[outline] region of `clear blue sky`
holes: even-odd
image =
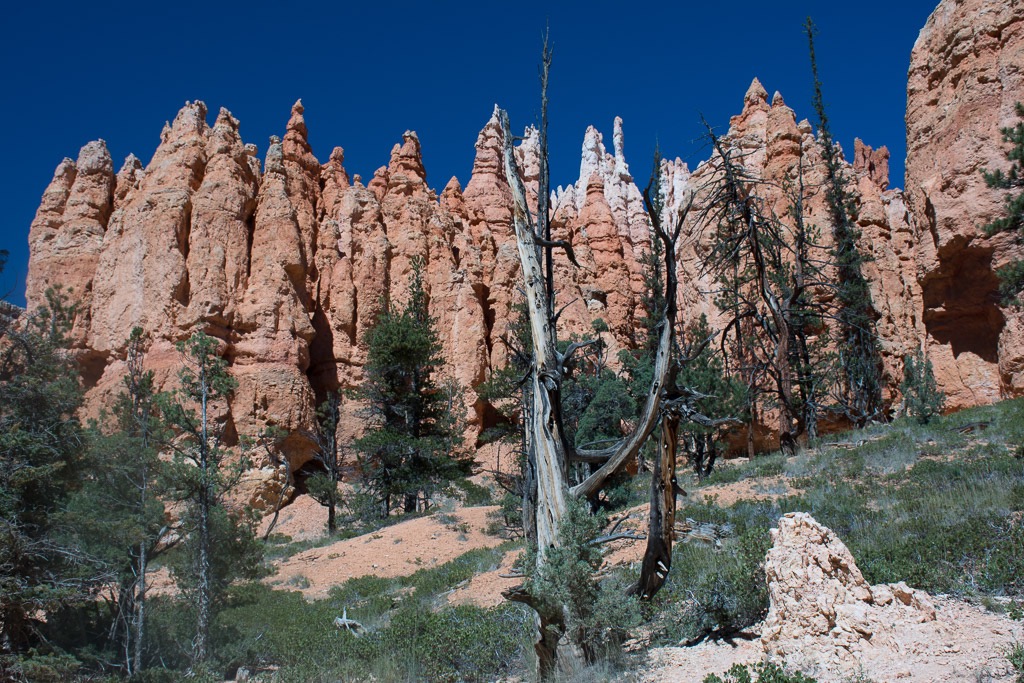
[[[162,126],[188,100],[205,100],[212,119],[224,105],[240,120],[243,139],[258,144],[262,158],[270,135],[283,133],[292,102],[302,97],[314,152],[324,162],[334,145],[345,147],[347,171],[368,176],[387,161],[390,149],[407,128],[418,131],[430,184],[440,189],[453,174],[465,185],[471,169],[475,138],[496,102],[509,109],[515,128],[535,121],[538,109],[537,69],[543,28],[549,21],[555,53],[550,88],[550,128],[553,183],[574,182],[584,130],[591,123],[610,136],[613,117],[625,119],[625,153],[636,178],[645,178],[656,140],[666,156],[680,156],[694,165],[709,154],[700,139],[699,114],[724,130],[755,75],[770,93],[779,90],[800,118],[813,118],[810,106],[810,73],[802,21],[810,14],[818,25],[819,67],[834,132],[845,149],[852,152],[853,137],[892,150],[892,185],[902,187],[906,76],[912,44],[938,0],[864,0],[848,3],[801,0],[710,2],[417,2],[298,2],[127,2],[19,2],[6,9],[0,56],[5,161],[0,167],[5,213],[0,232],[0,247],[12,253],[0,287],[14,303],[23,303],[29,223],[57,164],[92,139],[106,139],[117,167],[130,151],[147,163],[156,147]]]

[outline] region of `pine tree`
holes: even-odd
[[[86,550],[104,561],[116,575],[118,597],[115,604],[116,644],[127,674],[132,675],[141,670],[145,634],[147,579],[149,564],[157,555],[168,528],[165,521],[165,508],[159,497],[163,464],[157,453],[165,435],[157,404],[153,372],[144,370],[145,336],[141,328],[135,328],[127,342],[125,387],[115,400],[113,408],[113,431],[104,434],[100,424],[93,438],[93,462],[88,479],[69,505],[69,525]]]
[[[825,196],[832,228],[833,243],[832,258],[837,274],[836,293],[837,309],[835,314],[839,329],[835,342],[839,352],[842,379],[837,398],[847,416],[856,426],[862,427],[882,411],[882,384],[880,348],[875,327],[875,317],[871,293],[862,269],[865,259],[857,245],[860,234],[855,224],[854,198],[848,188],[843,167],[843,159],[831,133],[819,78],[814,44],[815,26],[809,17],[804,25],[808,37],[814,92],[813,101],[818,120],[818,133],[826,173]]]
[[[342,461],[338,439],[338,427],[340,416],[341,397],[339,391],[331,391],[317,409],[317,421],[313,439],[316,449],[314,458],[323,468],[323,472],[318,472],[307,479],[307,488],[310,495],[328,510],[328,534],[334,534],[337,530],[337,509],[341,502],[338,486],[341,480]]]
[[[365,370],[366,378],[358,394],[367,402],[367,411],[373,427],[353,445],[359,454],[362,480],[380,502],[382,516],[390,515],[396,501],[400,501],[404,512],[414,512],[429,505],[432,498],[452,481],[469,473],[473,461],[463,447],[460,427],[462,408],[456,387],[439,383],[437,377],[442,366],[441,349],[434,321],[428,314],[427,297],[423,284],[423,260],[413,259],[408,302],[401,311],[385,310],[367,334],[368,355]]]
[[[254,540],[252,526],[243,511],[229,509],[224,505],[225,497],[237,484],[245,467],[244,458],[229,462],[224,440],[228,423],[215,420],[215,412],[235,389],[237,382],[228,374],[226,361],[217,354],[217,341],[200,331],[177,345],[182,362],[179,378],[180,388],[162,402],[161,408],[169,424],[178,432],[178,438],[171,442],[175,456],[172,478],[176,485],[176,494],[186,505],[181,531],[185,536],[185,564],[174,568],[175,578],[196,611],[196,633],[191,654],[193,665],[204,663],[209,656],[210,623],[219,598],[235,576],[254,576],[258,570],[259,547]]]
[[[1001,169],[993,172],[983,171],[984,180],[989,188],[1007,190],[1005,202],[1005,215],[986,225],[984,229],[987,235],[991,236],[1001,232],[1016,231],[1019,237],[1024,228],[1024,104],[1018,102],[1015,106],[1016,113],[1023,120],[1015,126],[1001,129],[1003,142],[1011,144],[1011,149],[1006,152],[1007,159],[1011,161],[1010,169],[1005,174]],[[1017,260],[996,271],[1000,281],[999,292],[1003,306],[1017,303],[1017,296],[1024,288],[1024,261]]]
[[[931,361],[925,354],[923,350],[919,349],[912,355],[907,355],[904,360],[904,377],[901,388],[904,398],[904,404],[907,414],[914,417],[920,424],[927,424],[933,417],[940,415],[945,402],[945,394],[938,390]]]
[[[75,545],[74,540],[61,533],[57,520],[71,494],[79,488],[89,469],[87,435],[76,415],[83,401],[77,368],[68,351],[67,337],[76,310],[59,289],[46,291],[47,305],[32,313],[24,325],[0,330],[0,523],[0,678],[19,678],[15,656],[44,641],[41,631],[55,609],[86,600],[101,581],[110,579],[104,565]]]
[[[734,416],[741,419],[746,403],[746,388],[738,378],[726,374],[721,355],[708,341],[713,336],[706,315],[702,314],[696,322],[688,326],[684,335],[682,353],[690,360],[680,368],[679,383],[705,396],[694,403],[701,414],[713,419],[720,419]],[[718,452],[718,442],[727,426],[705,426],[695,422],[691,422],[685,425],[681,435],[685,450],[696,475],[701,479],[712,473]]]

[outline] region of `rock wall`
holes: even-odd
[[[507,360],[500,338],[506,331],[517,293],[519,264],[511,229],[511,201],[499,156],[502,142],[494,116],[480,133],[472,178],[464,191],[453,177],[439,196],[427,185],[418,136],[408,131],[367,184],[344,171],[344,151],[337,147],[323,165],[311,153],[301,102],[294,105],[282,138],[272,137],[261,165],[256,147],[241,140],[238,121],[223,108],[211,127],[204,103],[190,101],[166,127],[152,160],[145,167],[132,155],[116,175],[104,141],[87,144],[76,161],[63,160],[46,191],[30,232],[29,308],[42,305],[46,288],[60,283],[82,306],[73,331],[93,413],[120,391],[125,341],[133,326],[142,326],[153,339],[146,359],[161,388],[173,387],[180,360],[173,345],[200,328],[218,339],[239,386],[221,419],[230,434],[254,435],[270,424],[292,433],[286,447],[293,469],[309,460],[309,444],[299,435],[312,427],[316,403],[329,389],[359,385],[366,354],[364,335],[384,306],[404,301],[413,259],[423,258],[430,311],[437,321],[449,374],[469,389],[467,406],[475,429],[483,426],[488,410],[471,390]],[[631,344],[641,280],[634,234],[646,235],[646,223],[636,224],[638,195],[621,155],[621,126],[618,122],[618,158],[605,154],[600,133],[588,131],[586,144],[602,155],[586,182],[586,199],[560,218],[585,266],[578,274],[559,262],[559,273],[568,279],[560,300],[570,303],[563,317],[570,331],[587,332],[593,317],[605,317],[614,327],[607,337],[612,349]],[[519,150],[526,172],[536,160],[536,135],[530,132]],[[631,194],[632,209],[620,201],[616,218],[607,200]],[[358,416],[350,405],[346,427],[351,434],[359,431]]]
[[[162,132],[159,146],[147,166],[131,155],[116,174],[103,140],[84,146],[77,160],[60,162],[30,230],[29,308],[42,304],[47,286],[69,285],[82,306],[73,334],[94,410],[120,388],[125,340],[134,325],[145,327],[154,340],[147,360],[162,387],[172,386],[179,359],[173,344],[200,328],[218,338],[240,386],[222,418],[235,433],[253,435],[270,423],[292,433],[287,448],[293,469],[309,459],[309,446],[299,434],[313,425],[315,403],[329,389],[359,385],[366,353],[364,335],[383,306],[404,300],[413,258],[424,259],[430,312],[437,319],[449,373],[469,389],[467,403],[474,430],[486,427],[493,414],[471,389],[508,361],[503,337],[518,295],[519,266],[511,225],[511,198],[500,159],[501,131],[493,115],[477,138],[472,176],[464,188],[452,177],[439,195],[428,185],[418,136],[408,131],[369,181],[347,175],[340,146],[322,163],[312,154],[301,102],[293,107],[282,138],[272,137],[261,165],[256,146],[243,142],[238,121],[222,108],[211,127],[204,103],[187,103]],[[997,128],[1012,123],[1012,104],[1024,98],[1024,7],[1009,0],[943,0],[922,32],[913,53],[908,99],[907,194],[888,186],[888,150],[855,142],[854,163],[844,170],[856,193],[858,217],[881,339],[890,399],[895,400],[904,354],[925,345],[954,408],[995,400],[1024,389],[1024,329],[1018,312],[996,306],[994,268],[1021,253],[1010,235],[986,239],[978,226],[998,213],[1002,199],[982,186],[980,169],[1005,166]],[[650,227],[625,157],[623,123],[614,120],[611,152],[595,127],[584,132],[579,180],[552,193],[556,237],[571,241],[582,267],[556,262],[564,334],[590,334],[592,320],[604,319],[610,355],[636,345],[643,277],[642,254],[650,247]],[[822,181],[821,150],[811,125],[754,79],[723,142],[740,151],[749,173],[770,183],[764,199],[781,216],[789,205],[781,187],[802,172],[809,188]],[[699,260],[709,247],[708,227],[691,219],[679,246],[680,296],[684,320],[719,316]],[[663,161],[663,193],[669,207],[679,206],[714,174],[714,158],[691,172],[679,159]],[[538,165],[537,132],[528,128],[516,152],[528,188],[536,196]],[[807,198],[807,218],[829,233],[821,191]],[[345,425],[350,434],[360,431],[358,416],[349,406]]]
[[[943,0],[929,18],[914,46],[908,77],[906,190],[908,203],[921,237],[913,247],[921,290],[920,312],[927,334],[925,343],[952,408],[987,403],[1024,390],[1024,335],[1019,308],[1005,309],[999,307],[995,269],[1024,255],[1012,234],[986,238],[981,227],[1002,213],[1004,193],[986,188],[981,170],[1007,169],[1006,145],[1001,143],[1000,128],[1016,124],[1014,103],[1024,100],[1024,4],[1014,0]]]

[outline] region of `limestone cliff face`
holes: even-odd
[[[316,401],[329,389],[359,385],[366,356],[365,334],[384,306],[403,304],[414,259],[422,259],[431,315],[436,318],[450,375],[467,388],[467,409],[475,430],[487,426],[489,410],[472,391],[491,371],[508,363],[503,343],[518,298],[519,264],[511,223],[511,198],[500,157],[502,132],[494,115],[479,133],[472,175],[465,187],[452,177],[439,194],[429,185],[417,134],[407,131],[369,182],[347,173],[340,146],[322,163],[313,155],[300,101],[293,107],[282,137],[272,137],[261,165],[256,147],[243,141],[238,120],[222,109],[210,126],[204,103],[187,103],[163,132],[153,159],[145,166],[131,155],[116,175],[103,141],[86,144],[77,161],[63,160],[45,193],[30,233],[29,307],[40,305],[46,287],[59,283],[72,287],[83,308],[73,331],[94,409],[120,388],[125,340],[133,326],[142,326],[154,339],[147,359],[162,387],[171,386],[179,360],[173,344],[200,328],[217,337],[240,385],[223,419],[239,434],[255,435],[268,423],[290,431],[287,451],[294,469],[309,459],[309,446],[300,434],[312,426]],[[956,407],[989,401],[1024,389],[1024,328],[1018,312],[995,305],[993,269],[1019,253],[1010,236],[986,239],[978,226],[998,213],[1003,198],[983,188],[979,170],[1004,165],[998,127],[1012,124],[1012,104],[1024,98],[1024,8],[1009,0],[943,0],[920,35],[911,64],[908,108],[907,194],[889,187],[887,150],[855,142],[854,163],[844,170],[857,196],[857,213],[883,348],[891,399],[902,373],[902,357],[924,344],[935,362],[940,382]],[[643,280],[642,256],[650,247],[650,226],[625,156],[623,122],[613,121],[611,151],[593,126],[583,136],[579,179],[552,193],[554,237],[572,243],[581,266],[578,270],[558,255],[556,265],[564,333],[591,334],[593,320],[604,319],[610,354],[635,345]],[[821,150],[811,126],[754,80],[723,142],[741,151],[748,172],[780,188],[803,171],[808,188],[822,181]],[[679,248],[680,298],[683,320],[719,316],[700,260],[709,247],[706,227],[691,219]],[[691,172],[679,159],[662,161],[662,192],[668,207],[679,207],[713,175],[714,158]],[[539,166],[537,132],[527,128],[516,155],[534,200]],[[807,198],[807,219],[829,230],[821,192]],[[789,207],[784,192],[773,191],[765,199],[779,216]],[[350,409],[345,425],[351,433],[359,430],[358,416]]]
[[[995,269],[1023,255],[1011,234],[986,239],[981,228],[1003,210],[1003,193],[986,188],[981,170],[1008,167],[998,129],[1015,124],[1014,103],[1024,100],[1024,4],[1011,0],[943,0],[920,33],[913,50],[909,72],[907,118],[908,151],[906,185],[908,204],[923,237],[915,244],[922,292],[922,318],[928,333],[928,348],[947,393],[957,407],[987,402],[1024,390],[1024,339],[1020,334],[1020,311],[999,309]]]

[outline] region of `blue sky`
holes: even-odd
[[[387,161],[391,147],[408,128],[419,132],[429,183],[440,190],[453,174],[465,185],[471,169],[476,136],[496,102],[509,109],[514,128],[536,121],[538,110],[537,70],[543,27],[549,22],[555,55],[550,87],[551,180],[560,185],[575,181],[583,132],[591,123],[610,136],[613,116],[623,116],[626,157],[637,179],[646,177],[656,140],[665,156],[679,156],[693,165],[708,156],[699,122],[701,113],[723,132],[753,77],[758,76],[770,94],[778,89],[800,118],[811,118],[811,79],[802,22],[809,14],[817,24],[819,68],[835,135],[851,154],[855,135],[872,146],[887,145],[892,152],[892,184],[902,187],[906,77],[911,47],[937,0],[865,0],[843,3],[803,0],[650,3],[646,2],[386,2],[364,3],[206,2],[18,2],[6,10],[0,52],[4,106],[0,108],[6,162],[0,166],[5,214],[0,230],[0,248],[12,252],[0,285],[14,303],[23,303],[29,223],[57,164],[92,139],[106,139],[117,167],[130,151],[148,163],[163,125],[188,100],[205,100],[212,119],[223,105],[240,119],[242,137],[265,152],[269,135],[282,134],[292,102],[302,97],[314,152],[323,162],[336,144],[345,148],[347,171],[368,176]]]

